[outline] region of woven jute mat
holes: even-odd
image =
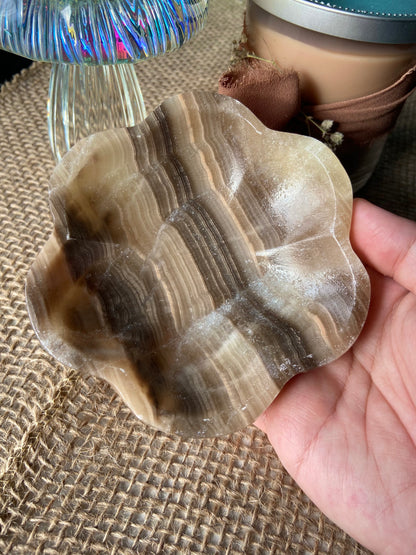
[[[47,137],[46,112],[49,65],[35,63],[0,90],[0,261],[1,265],[0,390],[0,553],[43,553],[167,553],[243,553],[304,553],[357,554],[368,553],[320,512],[285,471],[264,435],[253,426],[224,439],[186,441],[157,432],[138,421],[104,382],[94,378],[87,378],[53,360],[41,347],[28,321],[23,287],[29,267],[52,230],[47,191],[48,180],[54,166]],[[192,88],[216,90],[218,77],[227,67],[232,51],[232,41],[239,38],[244,6],[241,0],[212,0],[207,28],[193,42],[174,54],[155,60],[141,63],[137,66],[148,111],[168,96]],[[404,216],[415,218],[415,102],[408,103],[374,176],[361,195]]]

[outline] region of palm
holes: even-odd
[[[364,330],[352,349],[337,361],[292,380],[257,423],[267,432],[283,463],[299,484],[326,514],[357,539],[377,552],[394,553],[412,552],[416,544],[416,295],[390,278],[370,268],[372,295],[369,314]],[[361,247],[365,251],[365,232],[360,227],[356,232],[359,252]]]

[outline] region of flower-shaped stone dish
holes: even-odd
[[[108,380],[138,417],[161,429],[183,435],[213,436],[232,432],[254,421],[292,376],[328,362],[342,355],[355,341],[365,321],[369,299],[369,278],[349,243],[352,196],[350,181],[335,155],[316,139],[268,130],[238,101],[212,93],[194,92],[170,98],[137,127],[101,132],[78,143],[62,160],[51,178],[50,201],[55,224],[54,232],[33,265],[27,280],[27,303],[32,324],[43,346],[63,363]]]

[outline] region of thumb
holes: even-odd
[[[416,222],[395,215],[374,205],[363,199],[355,199],[351,230],[351,242],[354,249],[363,262],[380,273],[392,278],[402,286],[416,294]]]

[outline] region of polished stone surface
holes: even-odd
[[[137,127],[102,132],[79,142],[64,158],[51,177],[50,202],[56,229],[34,263],[27,280],[27,303],[32,324],[43,346],[61,362],[109,381],[138,417],[159,429],[188,436],[210,436],[230,433],[254,421],[292,376],[331,361],[342,355],[354,343],[365,321],[370,296],[368,275],[348,242],[353,197],[349,179],[335,155],[316,139],[268,130],[238,101],[212,93],[194,92],[170,98]]]

